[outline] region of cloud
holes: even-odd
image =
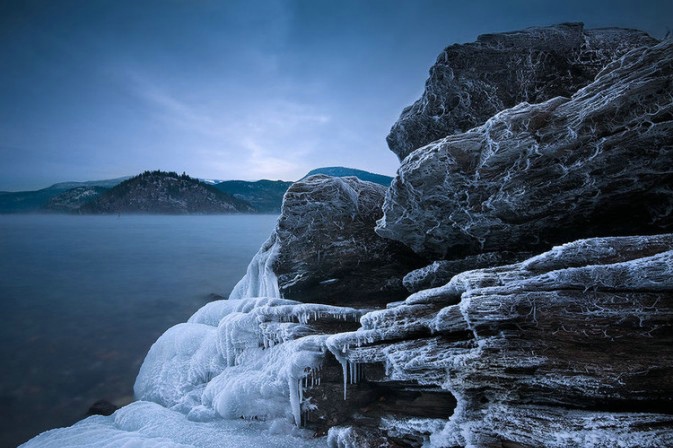
[[[321,140],[328,134],[332,119],[327,112],[307,103],[303,103],[278,93],[274,96],[261,98],[252,96],[243,88],[237,95],[219,94],[214,86],[202,85],[187,92],[180,92],[174,86],[170,89],[148,75],[135,70],[125,70],[123,76],[129,92],[140,103],[153,125],[159,127],[160,132],[174,137],[167,140],[168,144],[181,145],[187,144],[192,147],[167,149],[166,153],[174,153],[176,157],[190,157],[189,164],[199,170],[199,174],[210,177],[254,179],[258,178],[295,179],[300,177],[311,168],[307,164],[307,159],[319,149]],[[175,164],[180,169],[186,165],[184,160],[175,160]]]

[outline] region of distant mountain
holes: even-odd
[[[126,180],[130,179],[133,176],[125,176],[120,178],[79,182],[75,181],[56,183],[44,190],[67,190],[80,187],[96,187],[111,188],[117,185]]]
[[[0,213],[24,213],[37,212],[44,208],[50,199],[63,191],[60,190],[43,189],[38,191],[6,192],[0,195]]]
[[[392,181],[393,178],[388,176],[377,174],[357,169],[342,167],[325,167],[312,170],[305,176],[301,179],[304,179],[312,175],[321,174],[336,177],[340,177],[353,176],[365,181],[376,183],[388,187]]]
[[[50,201],[61,194],[70,189],[82,187],[93,187],[110,188],[120,183],[129,177],[83,182],[66,182],[58,183],[46,188],[34,191],[8,192],[4,192],[0,193],[0,213],[25,213],[51,211],[66,211],[56,206],[56,209],[50,205]]]
[[[293,182],[277,180],[242,181],[238,180],[222,181],[207,179],[199,179],[158,171],[147,171],[140,176],[81,182],[62,182],[37,191],[11,192],[0,192],[0,213],[60,212],[71,213],[233,213],[279,213],[285,192]],[[303,179],[312,175],[321,174],[337,177],[351,176],[386,186],[390,186],[391,177],[356,169],[341,167],[324,167],[311,170]]]
[[[185,174],[179,176],[176,172],[146,171],[140,175],[133,177],[106,191],[91,202],[87,203],[81,207],[80,212],[101,214],[114,213],[186,214],[209,214],[254,212],[253,207],[248,203],[232,196]]]
[[[280,211],[284,194],[292,183],[288,181],[281,181],[261,180],[253,182],[236,180],[231,181],[224,181],[214,185],[215,188],[231,195],[252,205],[257,213],[279,213]]]

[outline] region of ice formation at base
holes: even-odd
[[[304,396],[304,391],[320,383],[320,367],[326,352],[325,335],[313,334],[309,324],[316,320],[357,322],[362,313],[356,309],[317,304],[305,304],[278,298],[253,298],[247,299],[218,301],[207,304],[193,315],[187,323],[178,324],[164,333],[151,348],[142,365],[134,387],[135,396],[139,401],[120,410],[110,417],[91,417],[72,427],[47,432],[24,446],[118,446],[128,443],[142,447],[223,446],[324,446],[324,439],[304,440],[311,433],[300,430],[303,414],[313,406]]]
[[[312,448],[325,447],[324,439],[311,439],[309,434],[294,428],[282,420],[263,422],[244,420],[217,420],[206,422],[190,422],[184,414],[150,402],[138,401],[126,406],[110,416],[92,416],[68,428],[51,430],[41,434],[23,445],[24,448],[88,448],[93,446],[103,448],[131,447],[136,448],[241,448],[245,447],[266,448]]]

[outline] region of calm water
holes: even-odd
[[[268,215],[242,216],[0,216],[0,424],[0,447],[14,446],[47,429],[71,424],[83,417],[90,405],[100,398],[122,404],[132,400],[132,386],[141,363],[151,344],[169,327],[185,320],[216,293],[226,296],[244,273],[249,261],[272,230],[276,217]]]

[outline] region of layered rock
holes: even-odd
[[[447,426],[429,436],[435,446],[607,447],[612,446],[660,447],[673,445],[673,350],[673,234],[649,237],[606,238],[578,241],[517,264],[462,273],[440,288],[414,294],[401,304],[362,316],[363,329],[330,337],[326,344],[340,357],[357,365],[384,363],[387,381],[405,380],[453,392],[459,403]]]
[[[237,286],[232,294],[233,298],[267,295],[289,297],[295,300],[362,307],[380,306],[407,296],[402,282],[403,275],[426,263],[401,244],[380,237],[374,231],[375,224],[382,214],[381,209],[386,189],[380,185],[350,177],[341,178],[317,175],[292,184],[285,195],[281,214],[274,232],[251,265],[246,276]],[[260,291],[258,285],[266,285]]]
[[[453,276],[466,271],[483,268],[509,264],[529,258],[532,254],[529,252],[516,252],[502,251],[500,252],[487,252],[474,255],[470,255],[463,258],[452,260],[438,260],[426,266],[408,273],[403,279],[403,283],[409,292],[415,292],[426,289],[434,288],[445,284],[450,281]]]
[[[549,27],[539,27],[513,32],[478,36],[477,42],[447,47],[440,55],[432,68],[422,97],[404,110],[387,137],[389,147],[402,160],[415,149],[451,134],[463,132],[480,125],[497,113],[522,102],[537,103],[559,96],[569,96],[592,81],[598,72],[606,65],[634,48],[652,45],[657,42],[644,32],[617,28],[586,30],[580,22]]]
[[[466,133],[449,136],[417,150],[404,160],[385,200],[384,215],[377,228],[379,235],[403,242],[417,252],[431,256],[456,258],[461,255],[504,250],[537,250],[581,237],[659,232],[673,227],[673,96],[673,41],[667,40],[651,48],[633,51],[606,67],[593,82],[568,99],[559,97],[534,105],[524,103],[499,113],[481,126]]]

